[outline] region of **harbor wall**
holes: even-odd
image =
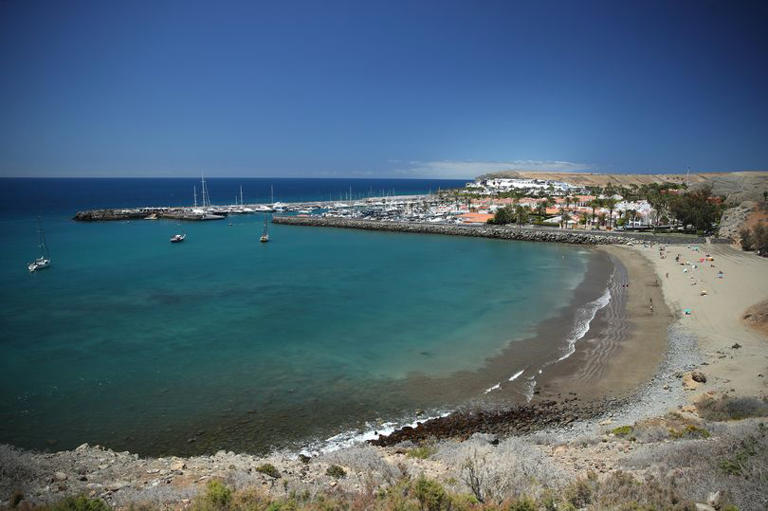
[[[414,222],[393,222],[327,217],[275,216],[272,221],[276,224],[321,227],[329,227],[396,232],[438,234],[525,241],[554,242],[588,245],[604,245],[631,244],[639,242],[653,242],[669,244],[702,244],[707,242],[706,238],[687,235],[656,233],[642,233],[566,230],[555,228],[522,227],[511,225],[503,225],[499,226],[490,224],[475,225],[442,224]],[[727,240],[712,238],[711,242],[730,242]]]

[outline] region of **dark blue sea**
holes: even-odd
[[[0,180],[0,217],[23,217],[31,215],[62,214],[72,216],[77,209],[118,208],[144,206],[192,206],[194,199],[194,188],[200,194],[201,178],[118,178],[108,179],[82,178],[36,179],[13,178]],[[232,204],[239,196],[242,186],[244,203],[269,203],[273,194],[275,201],[289,202],[345,199],[351,193],[353,198],[374,196],[423,194],[449,188],[463,187],[469,180],[383,179],[308,179],[286,178],[206,178],[212,204]]]

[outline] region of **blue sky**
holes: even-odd
[[[210,176],[354,177],[472,177],[484,171],[504,169],[583,170],[628,172],[767,169],[768,161],[768,8],[766,3],[692,1],[650,2],[474,2],[162,1],[70,1],[0,0],[0,176],[197,176],[203,171]]]

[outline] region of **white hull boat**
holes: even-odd
[[[49,268],[51,264],[51,261],[44,233],[39,218],[38,219],[39,247],[40,247],[42,255],[34,260],[33,262],[29,263],[27,267],[30,272],[35,272],[44,269]]]

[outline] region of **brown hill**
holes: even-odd
[[[755,195],[750,193],[768,189],[768,171],[719,172],[680,174],[616,174],[564,172],[512,171],[502,171],[482,175],[477,179],[495,177],[526,178],[545,179],[562,181],[581,186],[605,186],[609,184],[625,186],[667,182],[692,185],[712,183],[714,193],[728,196],[739,193],[738,202],[751,198],[742,195],[744,191],[749,195]],[[757,200],[757,195],[751,200]]]

